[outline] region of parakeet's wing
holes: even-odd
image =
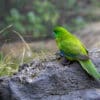
[[[69,58],[76,59],[85,60],[89,59],[88,54],[87,56],[87,52],[83,46],[77,41],[73,42],[73,41],[64,40],[60,43],[59,47],[60,45],[59,49],[60,47],[60,50],[63,54],[64,55]],[[77,42],[77,43],[76,44],[76,42]]]
[[[78,38],[74,35],[71,36],[75,39],[76,42],[75,43],[77,42],[80,46],[84,48],[84,49],[87,53],[88,55],[88,51],[85,46],[80,40],[79,38]]]

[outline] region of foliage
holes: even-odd
[[[21,32],[25,33],[25,29],[23,23],[24,19],[25,19],[23,15],[21,15],[17,9],[13,8],[12,10],[11,8],[10,14],[11,15],[7,17],[6,20],[8,23],[9,24],[13,24],[15,29],[19,31],[20,32]]]
[[[12,0],[4,1],[6,0],[1,0],[0,3],[0,8],[1,6],[0,13],[1,13],[0,20],[0,29],[10,24],[13,24],[15,30],[22,34],[23,35],[27,34],[26,35],[30,34],[35,38],[50,36],[51,35],[52,27],[53,27],[58,24],[66,26],[72,31],[75,31],[80,29],[84,26],[86,22],[95,21],[93,20],[98,21],[100,18],[97,13],[97,17],[96,18],[96,14],[90,14],[92,12],[91,7],[100,7],[100,5],[99,0],[50,0],[52,1],[48,0]],[[3,32],[2,35],[9,36],[9,34],[12,32]],[[95,13],[97,12],[98,11],[94,9]],[[59,18],[59,22],[58,20]]]
[[[17,10],[19,9],[13,8],[11,9],[10,14],[7,18],[6,16],[6,22],[9,24],[13,24],[15,29],[16,30],[23,34],[25,34],[32,33],[33,37],[37,38],[41,36],[41,37],[45,37],[48,36],[48,27],[50,26],[54,27],[52,26],[56,25],[59,15],[53,4],[51,2],[47,1],[44,2],[39,0],[35,0],[33,3],[33,9],[25,14],[24,14],[19,11]]]
[[[17,72],[18,66],[18,64],[17,63],[13,63],[15,62],[11,59],[10,55],[8,55],[4,57],[2,52],[0,52],[0,76],[11,75],[15,72]]]
[[[91,0],[91,1],[94,6],[96,6],[100,7],[100,1],[98,0]]]
[[[5,57],[1,51],[0,55],[0,77],[3,76],[11,76],[18,71],[20,65],[22,65],[29,62],[30,60],[31,62],[34,58],[44,60],[47,58],[48,58],[53,54],[51,52],[45,49],[45,50],[40,49],[42,48],[38,49],[40,51],[36,52],[38,51],[34,52],[34,47],[33,50],[31,48],[32,52],[31,56],[27,56],[27,52],[26,54],[27,50],[26,51],[25,53],[24,49],[21,54],[19,50],[18,52],[20,53],[20,56],[17,55],[15,51],[14,52],[16,56],[15,57],[11,51],[8,55],[5,55]]]
[[[79,16],[74,19],[72,19],[69,25],[65,24],[64,25],[69,31],[74,32],[82,29],[86,24],[85,20],[80,16]]]
[[[77,5],[77,0],[67,0],[67,4],[66,2],[67,5],[65,5],[66,10],[74,9],[78,7],[77,6],[76,3]],[[75,8],[75,6],[76,6],[76,7]]]

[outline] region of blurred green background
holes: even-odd
[[[57,50],[58,50],[54,39],[52,35],[53,28],[56,26],[60,25],[66,28],[71,32],[79,37],[85,44],[88,49],[92,49],[96,50],[96,48],[100,48],[100,0],[0,0],[0,76],[9,75],[11,75],[18,70],[19,65],[27,62],[37,57],[40,59],[43,59],[52,55],[54,55]],[[14,25],[10,28],[9,29],[9,25]]]
[[[78,30],[80,30],[88,23],[98,21],[100,20],[100,4],[99,0],[0,0],[0,30],[1,30],[8,25],[12,24],[13,25],[13,29],[17,31],[23,36],[28,38],[28,40],[35,38],[34,39],[46,38],[51,38],[52,36],[52,29],[57,25],[62,25],[68,29],[69,31],[74,32]],[[0,38],[4,40],[3,38],[5,38],[9,40],[16,40],[16,34],[15,34],[11,32],[7,31],[0,34]]]

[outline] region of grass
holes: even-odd
[[[45,59],[51,56],[52,55],[51,51],[50,51],[46,49],[41,48],[39,49],[38,47],[38,50],[33,50],[37,48],[32,49],[30,46],[24,39],[20,34],[20,33],[17,32],[13,30],[13,32],[11,29],[12,32],[18,35],[22,42],[22,44],[18,44],[21,46],[17,47],[19,46],[17,45],[14,45],[15,48],[13,50],[13,47],[9,46],[11,47],[6,46],[1,52],[0,50],[0,76],[11,76],[18,71],[19,67],[19,65],[21,65],[25,63],[27,63],[31,61],[35,58],[41,59]],[[7,31],[9,29],[10,31],[11,26],[12,25],[8,26],[2,30],[1,29],[0,33]],[[4,51],[7,51],[6,55],[5,53],[4,55]],[[10,52],[9,50],[10,48]]]
[[[1,52],[0,54],[0,76],[2,76],[9,75],[9,76],[16,72],[17,72],[19,64],[18,66],[18,63],[11,59],[10,55],[6,55],[5,58]]]
[[[9,55],[3,56],[2,51],[0,54],[0,76],[11,76],[18,71],[19,67],[19,65],[23,65],[22,64],[31,62],[34,58],[42,60],[44,60],[50,57],[51,57],[52,53],[47,50],[42,50],[38,52],[38,53],[33,51],[33,53],[32,51],[30,56],[27,56],[25,49],[26,50],[25,48],[24,48],[21,54],[19,55],[21,56],[15,56],[17,57],[12,56],[12,53],[7,54]]]
[[[17,52],[21,53],[17,56],[13,56],[16,55],[17,55],[16,52],[16,50],[12,50],[12,51],[5,55],[4,55],[2,51],[0,51],[0,76],[9,76],[13,75],[13,73],[17,72],[19,67],[19,65],[24,64],[22,63],[28,62],[31,58],[32,60],[32,55],[33,55],[31,50],[29,46],[25,41],[24,38],[20,35],[21,34],[13,30],[14,33],[17,34],[22,41],[24,45],[25,46],[20,47],[22,48],[21,52],[17,51]],[[12,27],[12,25],[10,25],[0,31],[0,34],[6,31]],[[5,48],[5,50],[8,50],[8,48]],[[10,49],[12,49],[11,47]]]

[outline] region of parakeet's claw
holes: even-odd
[[[70,65],[72,62],[66,59],[66,58],[63,58],[62,62],[61,60],[61,63],[63,66]]]
[[[65,66],[68,65],[72,64],[72,61],[68,60],[64,57],[62,57],[61,61],[60,59],[61,64]]]

